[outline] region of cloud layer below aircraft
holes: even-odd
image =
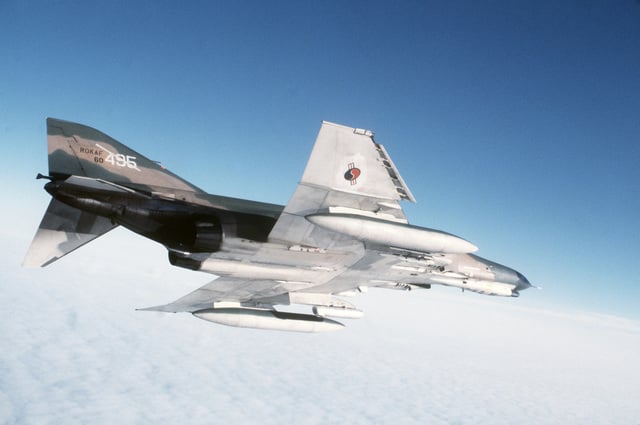
[[[335,333],[313,335],[230,328],[201,321],[187,314],[138,313],[133,309],[170,301],[208,281],[210,276],[172,268],[166,263],[164,249],[119,229],[46,269],[26,270],[17,266],[29,241],[13,229],[2,238],[13,248],[3,258],[0,291],[4,312],[0,327],[0,423],[16,423],[280,423],[524,423],[534,421],[558,423],[632,423],[640,418],[640,367],[636,361],[640,346],[640,322],[589,313],[576,314],[523,307],[522,299],[493,299],[446,288],[409,292],[375,290],[354,300],[366,316]]]

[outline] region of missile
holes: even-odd
[[[325,317],[337,317],[342,318],[357,319],[363,317],[363,312],[360,310],[352,308],[335,307],[319,306],[313,306],[313,313],[318,316]]]
[[[305,216],[305,218],[312,223],[328,230],[347,235],[359,240],[393,247],[424,252],[437,252],[454,254],[475,252],[478,248],[473,244],[460,237],[442,231],[405,224],[387,221],[369,217],[352,214],[336,213],[318,213]]]
[[[336,321],[322,317],[312,315],[277,311],[268,309],[235,307],[233,308],[210,308],[196,311],[192,313],[195,317],[208,321],[229,326],[258,329],[303,332],[323,332],[341,329],[344,325]]]
[[[454,277],[433,275],[435,276],[430,276],[430,280],[444,285],[458,287],[464,289],[485,294],[492,295],[510,297],[518,297],[519,293],[514,290],[514,285],[496,281],[473,279],[462,279]]]

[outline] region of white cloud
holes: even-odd
[[[25,270],[18,267],[37,218],[29,224],[28,236],[17,240],[22,224],[2,236],[10,251],[3,259],[0,286],[3,314],[0,323],[0,423],[268,423],[532,423],[637,423],[640,419],[640,367],[636,361],[640,348],[640,322],[586,313],[554,312],[523,307],[526,293],[519,299],[494,299],[444,288],[407,293],[378,290],[354,300],[365,312],[364,319],[347,322],[348,327],[336,333],[310,335],[228,328],[183,315],[137,312],[133,309],[171,301],[208,280],[209,276],[169,267],[162,247],[120,231],[100,239],[50,267],[39,270]]]

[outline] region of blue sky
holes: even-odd
[[[361,423],[527,423],[534,417],[557,423],[631,423],[638,422],[640,326],[638,257],[640,229],[640,4],[634,0],[542,2],[517,1],[315,2],[135,2],[29,1],[0,1],[0,175],[5,187],[0,238],[7,251],[0,259],[0,297],[7,305],[0,326],[0,339],[12,342],[0,351],[0,423],[172,423],[187,418],[194,423],[210,423],[213,414],[222,423],[256,422]],[[411,223],[455,233],[480,246],[480,255],[518,269],[543,291],[528,290],[518,299],[491,298],[443,288],[405,293],[378,290],[353,300],[367,315],[342,331],[324,336],[304,336],[221,327],[184,316],[134,312],[134,308],[166,303],[210,280],[210,276],[171,268],[162,247],[119,229],[47,268],[27,271],[18,266],[49,200],[35,174],[47,171],[45,118],[49,116],[79,122],[100,129],[212,193],[286,204],[301,175],[322,119],[373,130],[389,152],[419,203],[404,205]]]

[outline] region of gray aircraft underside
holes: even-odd
[[[410,225],[400,205],[401,200],[416,201],[383,146],[375,142],[371,131],[323,122],[302,178],[288,204],[283,206],[208,194],[103,133],[84,125],[48,118],[47,122],[49,167],[45,188],[53,197],[24,260],[24,266],[46,266],[119,225],[160,243],[168,249],[169,261],[175,266],[212,273],[220,277],[179,299],[166,305],[143,309],[166,312],[189,312],[201,319],[232,326],[310,332],[340,329],[342,324],[330,318],[360,318],[363,312],[342,298],[375,287],[406,290],[429,287],[434,284],[456,287],[483,294],[513,297],[532,286],[523,275],[512,269],[472,254],[478,248],[464,239],[442,231]],[[309,305],[312,315],[279,311],[275,306]]]

